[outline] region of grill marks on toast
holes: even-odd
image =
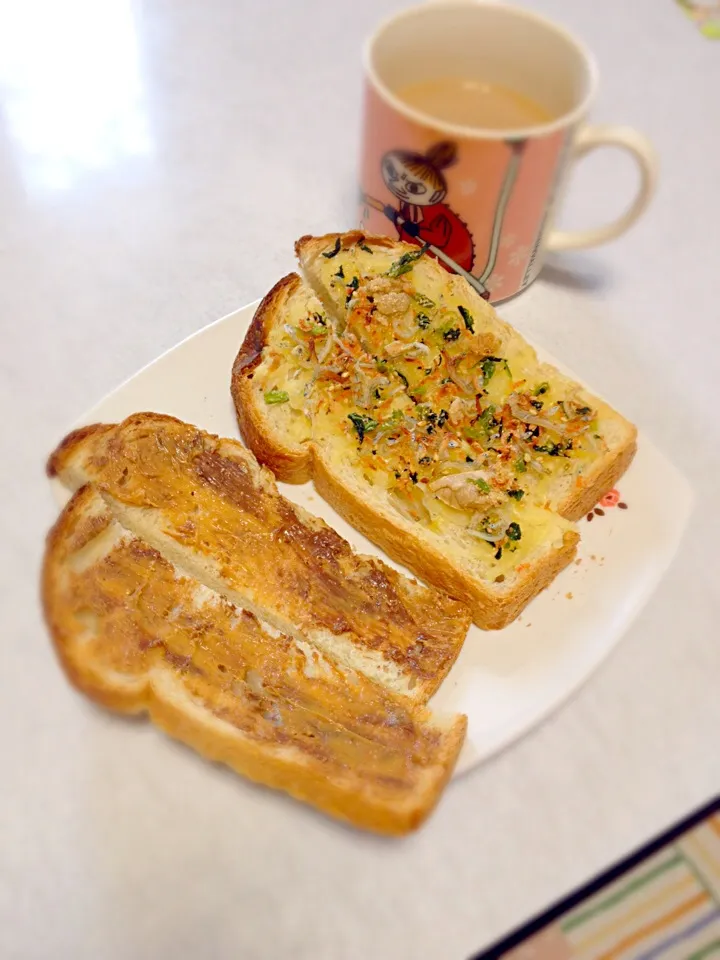
[[[430,811],[449,775],[464,737],[464,720],[457,718],[450,727],[435,723],[426,710],[412,711],[406,703],[359,675],[345,672],[310,648],[276,632],[171,564],[161,553],[122,527],[96,489],[87,485],[74,496],[49,536],[44,571],[44,599],[46,615],[62,661],[77,686],[105,705],[127,712],[147,711],[167,732],[245,774],[363,826],[395,833],[412,828]]]
[[[469,624],[469,615],[465,607],[430,588],[420,587],[373,558],[355,555],[349,544],[323,522],[305,513],[278,494],[273,480],[238,443],[217,439],[169,417],[136,414],[114,429],[100,428],[94,433],[83,432],[77,443],[67,441],[51,459],[50,468],[72,487],[95,481],[112,511],[122,523],[209,586],[254,611],[277,628],[310,641],[346,665],[391,684],[395,690],[424,702],[439,685],[458,653]]]

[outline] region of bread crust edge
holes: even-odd
[[[317,773],[263,750],[261,746],[217,724],[209,711],[202,721],[156,691],[148,674],[121,692],[106,681],[72,649],[75,641],[60,609],[58,574],[62,564],[64,540],[71,533],[76,515],[96,493],[94,484],[86,484],[75,492],[48,533],[41,575],[41,599],[44,616],[58,660],[72,685],[96,704],[117,713],[132,715],[147,713],[153,723],[169,736],[186,744],[207,760],[222,763],[250,780],[284,792],[355,827],[392,836],[404,835],[420,827],[436,806],[451,776],[466,733],[467,717],[456,714],[443,732],[443,743],[436,760],[437,772],[418,792],[409,796],[406,803],[393,805],[374,798],[366,791],[357,792],[318,777]]]

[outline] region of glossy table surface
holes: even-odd
[[[0,679],[0,957],[11,958],[327,958],[443,958],[467,956],[715,793],[720,785],[720,628],[718,479],[720,471],[718,263],[720,259],[719,118],[720,44],[704,38],[671,0],[595,3],[544,0],[531,6],[566,22],[595,50],[603,77],[593,120],[633,124],[655,141],[663,165],[657,198],[639,225],[612,246],[556,257],[529,291],[501,309],[504,315],[608,396],[680,466],[696,488],[697,508],[673,568],[614,656],[567,706],[509,751],[451,785],[437,813],[418,835],[395,843],[356,834],[199,760],[142,723],[126,723],[89,706],[66,685],[52,655],[39,610],[37,580],[43,537],[56,512],[43,475],[43,459],[70,423],[120,381],[200,326],[263,294],[291,265],[295,237],[353,224],[361,75],[360,40],[397,5],[387,0],[340,6],[324,0],[247,2],[243,0],[67,0],[0,3],[0,301],[3,437],[1,569],[3,640]],[[626,158],[608,149],[582,161],[568,193],[561,224],[589,226],[620,210],[636,176]]]

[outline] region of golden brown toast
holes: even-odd
[[[399,835],[417,827],[434,807],[451,773],[465,734],[465,717],[437,718],[353,671],[341,668],[309,645],[277,631],[170,562],[160,551],[121,525],[101,484],[83,486],[71,499],[47,539],[42,588],[45,616],[62,664],[73,683],[96,702],[121,713],[148,713],[156,725],[209,759],[223,763],[255,781],[283,791],[359,828]]]
[[[252,450],[283,480],[298,482],[313,478],[320,493],[360,531],[424,579],[468,603],[479,627],[504,627],[572,560],[579,537],[572,520],[582,516],[625,471],[635,451],[636,429],[609,406],[551,366],[540,362],[531,346],[460,278],[451,275],[415,246],[354,232],[302,238],[296,247],[307,282],[292,274],[279,282],[260,304],[233,367],[232,392],[241,431]]]
[[[294,245],[304,278],[332,315],[357,330],[359,324],[372,329],[375,346],[421,341],[430,345],[434,360],[438,342],[445,361],[428,379],[424,369],[420,378],[427,391],[449,405],[453,399],[480,396],[482,406],[493,405],[507,433],[519,425],[540,426],[539,436],[524,444],[545,469],[545,478],[540,473],[522,478],[530,499],[539,500],[568,520],[578,520],[593,507],[627,469],[636,451],[637,429],[608,404],[551,365],[540,361],[531,345],[461,277],[451,273],[415,245],[352,231],[346,233],[302,238]],[[408,338],[391,305],[384,323],[380,301],[368,304],[369,286],[388,274],[392,290],[407,289],[412,299],[412,335]],[[572,439],[574,448],[554,453],[553,447],[565,445]],[[420,313],[430,320],[429,326],[417,327]],[[326,256],[339,242],[340,250],[334,258]],[[469,379],[471,388],[466,394],[461,385]],[[350,290],[348,283],[356,276],[359,282]],[[336,275],[341,267],[346,275],[341,281]],[[486,374],[484,362],[490,360],[492,369]],[[576,411],[585,407],[591,408],[585,416]],[[551,452],[537,453],[547,444]],[[452,383],[437,382],[454,376]]]
[[[49,460],[49,470],[73,491],[88,482],[96,484],[114,515],[127,528],[211,588],[279,630],[311,645],[345,666],[378,681],[396,693],[422,704],[437,689],[460,651],[469,623],[469,612],[461,603],[397,573],[379,560],[355,554],[348,543],[323,522],[280,496],[270,471],[260,467],[251,453],[237,441],[218,438],[171,417],[151,413],[134,415],[118,425],[98,425],[82,428],[65,439]]]

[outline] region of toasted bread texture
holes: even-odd
[[[605,404],[551,366],[539,362],[533,348],[460,278],[450,275],[416,247],[356,232],[301,239],[296,247],[307,283],[294,274],[282,279],[260,304],[233,367],[232,392],[241,431],[252,450],[283,480],[297,483],[313,478],[320,493],[358,529],[415,573],[470,605],[475,623],[484,628],[502,628],[573,559],[579,536],[572,522],[588,511],[625,470],[635,451],[636,429]]]
[[[100,485],[90,484],[77,490],[49,535],[44,562],[42,590],[46,619],[61,662],[73,684],[102,706],[127,714],[147,713],[157,726],[209,759],[223,763],[248,778],[277,789],[360,828],[388,834],[402,834],[417,827],[434,807],[449,777],[464,739],[465,717],[437,717],[324,656],[307,643],[279,632],[178,566],[119,521]]]
[[[374,558],[358,555],[333,529],[278,494],[273,476],[237,441],[218,438],[173,418],[149,413],[134,415],[118,425],[97,425],[83,428],[68,436],[50,458],[48,470],[72,490],[94,482],[119,522],[200,581],[285,634],[309,644],[347,668],[367,676],[413,702],[424,703],[442,682],[461,648],[470,621],[468,608],[438,591],[406,578]]]
[[[601,399],[591,394],[551,365],[540,363],[534,350],[515,329],[499,317],[492,306],[480,297],[461,276],[448,273],[434,258],[423,256],[414,261],[412,269],[402,276],[409,277],[412,288],[422,294],[427,290],[439,301],[444,301],[453,313],[461,304],[473,318],[474,331],[470,331],[464,323],[456,323],[461,335],[457,343],[483,341],[508,359],[515,372],[511,375],[536,385],[547,384],[551,389],[539,397],[545,408],[570,396],[576,407],[582,404],[591,408],[603,444],[586,458],[567,458],[562,470],[552,469],[549,482],[543,489],[544,499],[551,508],[567,519],[578,520],[591,509],[627,469],[636,451],[637,428]],[[381,275],[406,258],[418,257],[419,247],[385,237],[367,236],[358,230],[342,234],[329,234],[319,237],[306,236],[297,241],[295,247],[303,275],[330,314],[346,322],[348,308],[346,288],[335,275],[338,270],[331,264],[345,262],[346,277]],[[488,397],[494,397],[506,385],[500,376],[485,386]],[[323,256],[340,241],[340,251],[336,259]]]

